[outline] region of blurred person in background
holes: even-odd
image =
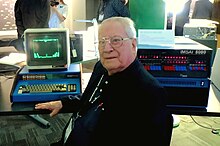
[[[15,19],[15,23],[17,27],[18,38],[22,38],[25,30],[28,28],[47,28],[49,27],[48,24],[50,13],[49,1],[47,0],[17,0],[15,3],[14,9]]]
[[[130,17],[130,13],[128,5],[128,0],[100,0],[100,1],[97,13],[97,19],[98,23],[99,23],[108,18],[116,16],[125,17]]]
[[[49,0],[16,0],[14,8],[15,22],[17,29],[17,31],[18,39],[17,39],[12,42],[11,42],[15,47],[17,50],[23,52],[24,50],[23,39],[24,31],[29,28],[47,28],[49,27],[48,23],[50,15],[50,4]]]
[[[51,10],[49,23],[49,27],[52,28],[64,28],[65,26],[64,21],[66,20],[68,13],[68,5],[63,2],[65,1],[61,0],[51,0],[50,2],[51,6]]]
[[[195,19],[206,19],[211,20],[212,17],[213,3],[208,0],[197,0],[195,3],[192,15],[192,17],[190,18]]]
[[[183,29],[185,24],[188,23],[189,23],[190,15],[189,17],[191,2],[192,4],[192,0],[184,0],[182,11],[181,11],[176,14],[175,29],[175,36],[183,36]]]
[[[217,21],[219,24],[217,24],[217,31],[216,34],[217,32],[218,41],[220,41],[220,4],[220,0],[214,0],[213,7],[212,16],[212,20]],[[218,47],[220,47],[220,43],[218,43]]]

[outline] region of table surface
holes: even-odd
[[[49,113],[49,111],[44,110],[40,111],[34,109],[34,107],[35,103],[14,103],[12,104],[10,100],[10,95],[14,79],[15,78],[10,78],[3,76],[1,76],[0,79],[1,86],[0,87],[0,115],[15,115],[32,114],[45,113]]]
[[[37,114],[47,114],[51,112],[47,110],[35,110],[33,105],[37,104],[33,102],[29,103],[11,103],[10,100],[10,94],[14,79],[15,78],[9,78],[6,76],[0,76],[0,84],[1,82],[0,91],[0,115],[18,115]],[[170,108],[170,110],[172,114],[186,115],[191,115],[210,116],[220,116],[220,93],[212,84],[210,87],[210,91],[209,96],[208,105],[206,109],[191,109],[187,108],[181,109]],[[91,74],[85,73],[84,74],[84,75],[85,79],[82,79],[85,84],[89,78],[89,75]],[[85,86],[81,87],[84,88],[85,88]]]
[[[198,109],[194,108],[195,109],[188,108],[176,109],[174,108],[170,109],[173,114],[187,115],[191,115],[206,116],[215,116],[220,117],[220,93],[215,86],[211,84],[210,87],[208,100],[208,104],[206,108],[202,109]]]

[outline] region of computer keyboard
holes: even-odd
[[[66,70],[28,70],[27,66],[25,66],[17,71],[15,79],[12,88],[10,96],[10,100],[12,103],[17,102],[37,102],[42,101],[40,102],[59,100],[64,96],[71,95],[76,95],[81,94],[81,71],[80,64],[71,64],[69,68]]]
[[[34,84],[32,85],[20,85],[18,90],[18,94],[32,93],[36,93],[53,92],[76,92],[76,84]]]

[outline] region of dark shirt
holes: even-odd
[[[15,16],[15,20],[17,28],[18,36],[18,38],[21,38],[27,28],[47,28],[49,27],[48,24],[50,13],[50,9],[49,0],[17,0],[15,4],[14,10]]]
[[[213,6],[212,2],[211,2],[208,0],[199,0],[195,2],[194,10],[193,11],[192,15],[192,19],[206,19],[210,20],[212,16],[212,12]]]
[[[104,14],[104,16],[103,20],[104,20],[111,17],[117,16],[126,17],[130,17],[130,12],[128,6],[124,4],[125,3],[121,0],[103,0],[103,4],[100,3],[98,12],[97,17],[97,21],[98,19],[98,17],[102,10]]]
[[[212,19],[213,20],[218,22],[219,24],[216,24],[217,28],[217,32],[215,33],[220,34],[220,11],[219,12],[220,8],[220,1],[216,0],[215,0],[213,4]]]
[[[169,146],[172,133],[173,122],[172,115],[167,112],[165,104],[166,102],[166,94],[164,88],[160,86],[158,81],[149,73],[144,68],[142,64],[136,59],[128,68],[123,71],[110,76],[108,76],[106,71],[99,61],[97,62],[89,82],[80,100],[72,100],[69,98],[62,99],[63,107],[69,110],[76,111],[80,108],[76,105],[80,102],[86,101],[92,94],[98,83],[103,73],[105,81],[101,85],[102,92],[100,97],[103,101],[104,110],[100,117],[96,128],[91,137],[90,146],[101,145],[105,146],[112,145],[149,145],[149,143],[154,143],[152,145]],[[73,145],[76,140],[71,134],[67,141],[67,145]],[[79,139],[83,141],[83,138]]]

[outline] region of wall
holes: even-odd
[[[73,31],[84,30],[86,29],[86,24],[84,23],[75,22],[74,20],[80,20],[78,19],[82,20],[86,19],[86,0],[65,0],[65,3],[69,6],[68,9],[68,16],[66,20],[65,21],[65,25],[68,29],[69,27],[70,33],[73,33]]]
[[[165,4],[163,0],[130,0],[129,3],[129,7],[131,15],[131,18],[135,21],[136,27],[136,29],[164,29],[165,27]]]
[[[74,20],[79,20],[77,19],[84,20],[90,20],[96,16],[96,12],[98,5],[99,0],[64,0],[65,3],[69,6],[67,20],[66,18],[65,23],[66,27],[70,29],[70,33],[71,33],[75,32],[73,31],[86,30],[88,26],[93,25],[91,24],[75,22]],[[16,0],[0,0],[0,35],[3,35],[4,32],[9,29],[12,30],[16,30],[16,27],[14,21],[14,5]],[[13,31],[14,35],[16,35],[16,31]],[[1,21],[3,20],[8,20],[6,21]],[[9,32],[5,33],[8,34],[8,33]]]
[[[0,0],[0,39],[3,36],[17,35],[15,22],[14,15],[14,4],[16,0]]]
[[[98,5],[99,0],[64,0],[66,4],[68,4],[69,7],[68,12],[68,16],[65,23],[66,27],[67,27],[70,29],[70,33],[72,33],[75,31],[77,31],[86,30],[88,26],[92,26],[94,24],[90,23],[75,22],[74,20],[91,20],[96,17],[96,13]]]

